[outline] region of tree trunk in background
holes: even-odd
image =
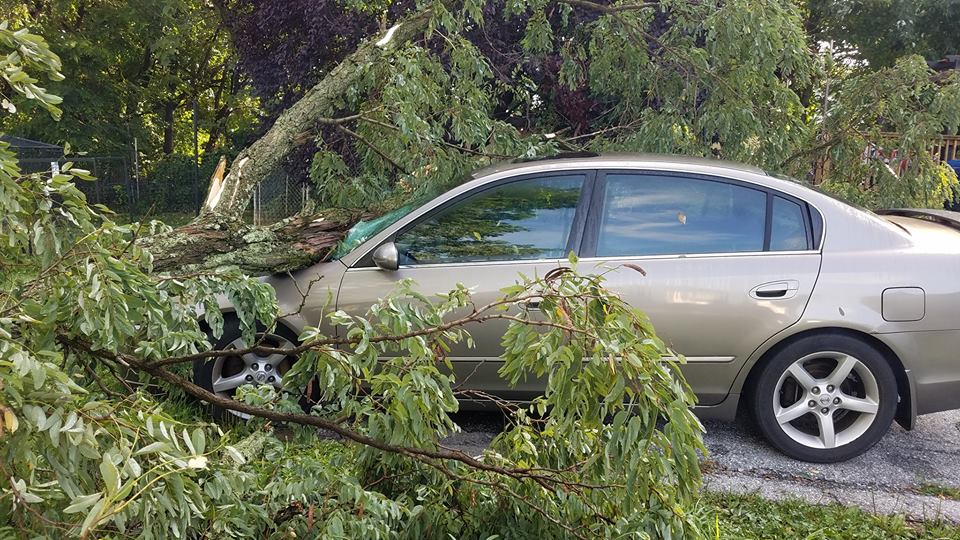
[[[169,101],[164,104],[163,117],[164,129],[163,152],[165,156],[173,153],[174,147],[174,131],[175,113],[177,106],[176,102]]]
[[[368,217],[359,213],[329,210],[317,215],[296,217],[268,227],[254,227],[243,224],[242,217],[256,184],[282,168],[284,161],[295,148],[310,138],[319,120],[336,112],[336,102],[364,73],[364,66],[380,61],[387,49],[419,37],[427,28],[430,17],[430,10],[423,10],[409,17],[389,30],[381,39],[365,41],[296,103],[282,113],[268,132],[240,153],[222,178],[215,174],[199,216],[190,224],[168,233],[145,238],[140,243],[155,256],[155,271],[210,269],[227,265],[237,265],[252,274],[268,274],[296,269],[326,258],[356,220]]]

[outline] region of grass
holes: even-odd
[[[930,484],[923,484],[916,489],[917,493],[924,495],[935,496],[944,499],[956,500],[960,501],[960,488]]]
[[[771,501],[755,495],[704,493],[700,501],[699,513],[703,518],[703,528],[706,538],[733,539],[829,539],[884,540],[893,539],[916,540],[960,540],[960,527],[935,521],[914,522],[905,520],[902,516],[875,515],[859,509],[834,504],[828,505],[817,505],[797,500]]]
[[[162,212],[152,214],[148,216],[144,215],[140,215],[134,216],[136,220],[143,219],[161,221],[170,226],[175,228],[189,223],[195,218],[195,214],[191,213],[177,212]],[[130,213],[118,213],[112,217],[113,221],[119,224],[126,224],[130,222]]]

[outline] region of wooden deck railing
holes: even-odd
[[[960,135],[940,135],[931,146],[931,154],[943,161],[960,159]],[[898,133],[892,132],[886,132],[882,134],[884,139],[898,139],[902,136]]]
[[[951,160],[956,160],[960,159],[960,136],[942,136],[934,147],[934,152],[940,154],[940,159],[944,161]]]
[[[944,162],[954,160],[960,160],[960,135],[942,135],[936,139],[930,148],[931,154],[936,158]],[[815,163],[813,174],[813,180],[815,184],[821,183],[829,174],[832,167],[831,161],[827,158],[822,158]],[[901,135],[898,133],[889,132],[881,134],[884,139],[898,139]],[[865,157],[870,151],[870,149],[865,149],[864,153]],[[872,185],[872,181],[867,182]]]

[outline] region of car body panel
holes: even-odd
[[[451,291],[459,283],[471,289],[471,298],[478,307],[496,301],[502,296],[501,289],[515,283],[519,272],[531,277],[544,274],[563,265],[560,260],[540,260],[460,264],[452,265],[401,266],[396,272],[385,272],[375,268],[355,268],[347,271],[341,284],[337,306],[350,315],[362,315],[369,306],[395,289],[401,279],[414,279],[419,291],[427,295]],[[470,333],[475,345],[471,347],[465,342],[452,344],[448,357],[454,367],[457,383],[465,388],[480,389],[508,400],[526,400],[542,392],[543,383],[533,378],[520,382],[513,388],[496,373],[501,365],[502,337],[508,326],[509,320],[492,320],[481,323],[468,324],[462,327]],[[514,307],[506,314],[517,315],[520,309]]]
[[[334,310],[339,289],[347,268],[341,261],[331,261],[317,264],[290,274],[280,274],[264,278],[264,281],[272,285],[276,292],[281,322],[299,335],[306,326],[319,326],[322,333],[331,336],[336,336],[336,327],[328,323],[324,315]]]
[[[687,363],[681,369],[703,405],[713,405],[722,401],[728,393],[733,379],[759,344],[798,321],[814,288],[820,268],[820,254],[816,252],[804,253],[767,252],[721,256],[651,257],[584,259],[579,263],[582,271],[604,273],[607,287],[619,294],[630,304],[640,307],[650,318],[658,335],[669,346],[686,357]],[[789,298],[760,299],[751,297],[750,291],[760,284],[789,280],[798,283],[798,290]],[[625,262],[638,265],[646,275],[624,266]]]

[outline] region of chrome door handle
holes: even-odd
[[[781,299],[787,299],[796,295],[800,284],[795,280],[783,280],[781,281],[769,282],[757,286],[750,291],[750,296],[756,299],[764,300]]]
[[[540,311],[541,299],[542,298],[537,297],[529,298],[520,302],[520,306],[527,311]]]

